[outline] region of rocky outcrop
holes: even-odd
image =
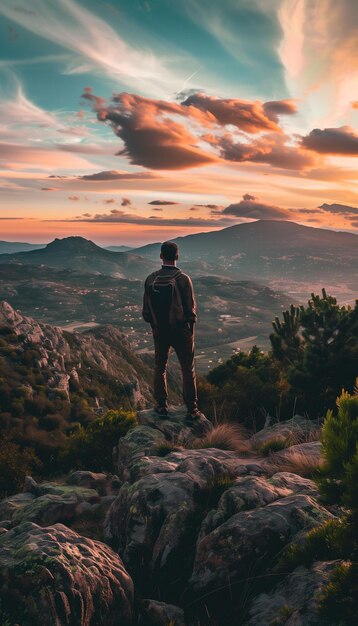
[[[118,442],[114,450],[115,476],[81,470],[71,473],[63,484],[46,482],[41,484],[27,477],[24,493],[10,497],[0,503],[0,566],[4,565],[4,573],[0,575],[0,612],[6,610],[15,624],[18,609],[31,617],[20,626],[30,626],[37,623],[74,626],[108,626],[130,623],[132,611],[132,578],[136,594],[134,624],[149,626],[204,626],[230,626],[240,622],[244,626],[281,626],[323,626],[317,607],[319,592],[335,564],[316,563],[309,569],[300,568],[286,575],[278,565],[280,556],[291,544],[302,542],[308,530],[334,518],[334,514],[320,504],[316,485],[313,481],[288,471],[277,471],[267,462],[282,454],[298,456],[296,448],[307,446],[319,450],[317,442],[297,444],[264,459],[255,453],[240,456],[237,451],[197,446],[213,426],[204,416],[193,427],[185,423],[185,409],[171,409],[168,419],[160,419],[151,411],[139,412],[137,426]],[[102,538],[107,544],[81,536]],[[31,583],[23,571],[34,573]],[[27,564],[31,555],[35,565]],[[94,521],[88,527],[83,520]]]
[[[91,471],[78,470],[69,474],[66,478],[67,485],[73,485],[89,489],[94,489],[103,495],[108,495],[113,493],[118,487],[118,477],[116,476],[109,477],[108,474],[91,472]]]
[[[138,355],[134,354],[128,341],[123,332],[116,327],[108,325],[90,330],[84,333],[67,333],[59,327],[39,322],[32,318],[24,315],[12,308],[10,304],[0,300],[0,325],[17,335],[19,343],[19,350],[23,352],[30,349],[34,352],[35,364],[45,378],[46,393],[61,392],[70,400],[70,390],[81,388],[82,380],[85,375],[84,366],[89,367],[88,384],[93,381],[96,372],[102,372],[102,378],[113,379],[113,385],[121,384],[125,396],[132,401],[134,406],[144,407],[151,397],[150,390],[151,372]],[[25,394],[32,395],[33,389],[29,385]],[[97,397],[97,403],[101,404],[101,399]]]
[[[11,624],[19,623],[23,626],[116,626],[129,626],[132,622],[133,596],[133,583],[126,571],[120,558],[106,545],[81,536],[61,524],[43,528],[30,522],[26,522],[0,536],[0,607],[2,623]]]
[[[160,421],[150,412],[139,413],[139,425],[124,437],[115,451],[116,470],[124,482],[107,515],[106,524],[106,536],[121,556],[140,593],[155,599],[187,606],[188,616],[207,611],[220,624],[231,624],[240,606],[252,578],[267,579],[267,585],[271,585],[270,573],[282,551],[293,542],[301,540],[307,530],[333,518],[333,514],[317,502],[317,488],[312,481],[288,472],[269,473],[262,458],[240,458],[236,452],[211,448],[189,449],[194,433],[184,425],[182,412],[176,411],[169,420]],[[203,419],[198,426],[203,434],[210,427]]]

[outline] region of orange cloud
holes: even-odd
[[[128,156],[131,163],[154,169],[184,169],[219,162],[220,158],[212,152],[201,148],[198,144],[199,139],[183,124],[172,117],[182,116],[202,128],[221,129],[228,125],[233,125],[242,131],[249,133],[268,131],[275,133],[283,133],[277,121],[279,116],[296,113],[296,105],[292,100],[272,101],[265,103],[235,99],[222,99],[200,93],[193,94],[181,103],[152,99],[133,94],[121,93],[113,96],[110,104],[106,105],[103,98],[94,95],[88,87],[82,97],[91,102],[99,120],[109,122],[115,133],[124,143],[124,147],[118,154]],[[215,135],[209,134],[200,138],[213,146],[219,141]]]
[[[87,175],[77,177],[82,180],[91,181],[102,181],[125,180],[149,179],[155,177],[155,174],[148,172],[132,172],[113,170],[109,170]]]
[[[358,155],[358,136],[354,130],[348,126],[343,126],[339,128],[314,129],[307,136],[302,138],[302,145],[306,148],[321,153],[354,156]]]
[[[255,197],[249,194],[245,194],[242,200],[237,203],[231,204],[224,209],[221,213],[223,215],[229,215],[237,217],[260,219],[289,219],[290,217],[287,210],[280,207],[259,202]]]
[[[256,133],[262,131],[272,131],[281,132],[281,128],[278,124],[278,116],[282,114],[292,114],[296,112],[296,107],[293,101],[274,101],[263,103],[256,101],[252,102],[238,99],[223,99],[207,95],[203,93],[198,93],[190,95],[181,105],[189,107],[194,107],[204,112],[212,114],[216,123],[222,126],[229,125],[233,125],[242,130],[249,133]]]
[[[317,159],[309,152],[298,146],[285,145],[289,138],[284,135],[279,135],[276,133],[270,133],[251,143],[235,142],[231,134],[225,134],[220,140],[215,142],[219,145],[222,158],[231,161],[243,162],[248,161],[258,163],[266,163],[276,168],[295,170],[302,170],[313,167],[317,163]]]
[[[128,156],[131,163],[147,167],[151,169],[183,169],[217,162],[218,158],[200,148],[197,144],[197,138],[183,125],[163,115],[169,113],[173,114],[188,115],[181,106],[173,103],[146,98],[136,95],[124,93],[115,95],[110,106],[103,106],[101,98],[98,104],[98,97],[87,91],[82,96],[90,100],[99,120],[109,122],[117,136],[121,138],[124,143],[124,147],[118,154]],[[193,116],[209,124],[209,117],[197,112]]]

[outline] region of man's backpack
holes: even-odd
[[[177,282],[177,277],[181,274],[181,270],[177,270],[169,273],[162,274],[158,274],[148,288],[148,299],[154,327],[174,327],[179,323],[184,321],[184,313],[181,294]]]

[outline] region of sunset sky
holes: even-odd
[[[254,219],[289,219],[306,225],[358,232],[358,193],[356,159],[358,155],[358,12],[355,0],[128,0],[0,0],[0,240],[47,242],[57,236],[82,235],[100,244],[134,245],[231,225]]]

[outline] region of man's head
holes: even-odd
[[[176,243],[169,241],[167,241],[162,244],[161,249],[160,257],[163,261],[165,263],[174,264],[177,259],[178,261],[179,251],[178,247]]]

